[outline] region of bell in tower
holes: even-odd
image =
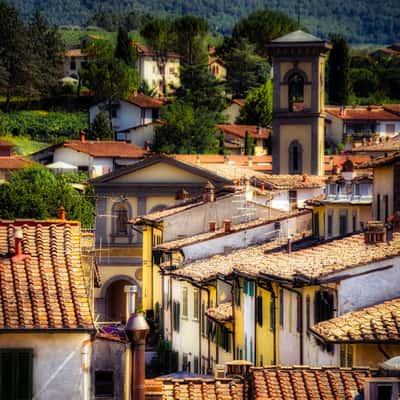
[[[272,56],[273,72],[273,141],[272,146],[273,174],[301,174],[324,175],[324,70],[326,54],[331,47],[328,43],[310,34],[300,31],[295,31],[274,40],[268,46],[268,52]]]

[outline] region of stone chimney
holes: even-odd
[[[214,232],[216,231],[217,223],[216,221],[209,221],[209,230],[210,232]]]
[[[82,131],[84,130],[80,131],[80,139],[81,143],[85,143],[86,141],[86,136],[84,131]]]
[[[14,246],[15,256],[18,257],[22,256],[23,254],[22,247],[23,231],[21,227],[17,227],[14,231]]]
[[[66,219],[66,211],[64,207],[62,205],[58,210],[58,219],[62,220],[60,221],[65,221]]]
[[[223,224],[224,232],[227,233],[231,232],[231,224],[232,226],[231,220],[227,220],[229,219],[225,220],[224,219]]]
[[[343,178],[347,181],[351,181],[355,176],[354,165],[352,161],[351,161],[348,156],[346,160],[343,164],[342,167],[342,174]]]
[[[383,223],[379,221],[370,221],[366,223],[366,228],[364,232],[364,240],[366,244],[373,244],[384,243],[386,240],[386,231],[384,223]]]
[[[214,202],[215,200],[215,188],[213,184],[209,181],[208,181],[204,188],[203,199],[206,202]]]

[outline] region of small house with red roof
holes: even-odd
[[[69,170],[75,170],[83,172],[88,172],[90,178],[98,177],[110,172],[119,167],[134,163],[144,158],[146,151],[140,147],[120,141],[100,141],[86,140],[85,136],[82,132],[80,140],[69,140],[49,147],[32,154],[32,159],[50,167],[55,164],[60,164]]]
[[[393,108],[381,106],[353,107],[347,107],[325,106],[326,116],[325,121],[326,137],[327,141],[336,145],[346,140],[346,137],[350,137],[352,142],[361,142],[368,139],[377,137],[383,139],[390,138],[400,133],[400,115],[393,112]]]

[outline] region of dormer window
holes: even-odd
[[[289,145],[289,173],[292,174],[301,174],[302,172],[302,154],[303,150],[301,144],[296,140]]]

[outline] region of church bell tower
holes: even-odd
[[[272,146],[273,174],[301,174],[324,175],[324,68],[326,55],[331,46],[326,42],[314,36],[302,31],[295,31],[274,40],[268,46],[268,52],[272,56],[273,72],[273,127]]]

